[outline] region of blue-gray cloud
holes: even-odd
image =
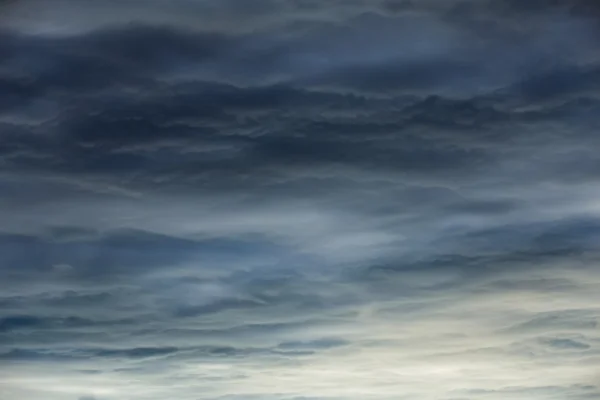
[[[256,399],[590,399],[598,397],[600,275],[597,136],[600,119],[598,46],[600,10],[594,1],[387,1],[226,0],[126,1],[22,0],[2,3],[0,10],[0,397],[55,400]]]

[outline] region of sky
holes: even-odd
[[[600,4],[591,0],[5,0],[0,3],[0,400],[600,400]]]

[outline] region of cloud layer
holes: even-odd
[[[145,1],[24,0],[2,3],[0,12],[0,399],[148,400],[469,399],[600,399],[600,272],[598,268],[600,227],[597,130],[600,126],[600,9],[593,1],[397,1],[201,0]]]

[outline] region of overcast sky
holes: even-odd
[[[600,400],[600,6],[593,0],[5,0],[0,3],[0,400]]]

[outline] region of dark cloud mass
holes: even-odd
[[[600,157],[600,44],[600,5],[590,0],[415,0],[333,1],[289,0],[24,0],[0,2],[0,399],[44,400],[317,400],[600,399]]]

